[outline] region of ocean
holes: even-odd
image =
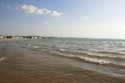
[[[44,52],[51,56],[55,56],[64,57],[73,60],[77,61],[79,63],[72,63],[79,67],[90,70],[95,71],[109,75],[121,77],[125,77],[125,40],[103,39],[94,39],[76,38],[46,38],[42,39],[30,40],[25,40],[17,41],[15,42],[19,43],[22,48],[24,48],[31,49],[35,51]]]

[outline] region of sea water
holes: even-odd
[[[77,38],[43,38],[45,39],[28,40],[24,40],[20,41],[22,47],[36,49],[36,51],[43,51],[47,53],[51,56],[62,56],[66,58],[72,59],[77,61],[81,63],[77,65],[79,65],[83,68],[89,69],[94,71],[98,71],[106,74],[110,74],[116,76],[121,76],[125,77],[125,40],[121,40],[107,39],[95,39]]]

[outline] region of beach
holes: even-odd
[[[111,76],[93,71],[88,70],[81,68],[77,66],[71,65],[74,64],[75,64],[76,60],[70,60],[69,58],[54,56],[47,55],[46,51],[44,52],[36,52],[35,50],[29,49],[22,47],[14,40],[0,40],[0,83],[125,83],[125,78],[121,77],[121,78],[119,77]]]

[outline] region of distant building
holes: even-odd
[[[11,39],[15,37],[12,36],[6,36],[7,39]]]
[[[20,36],[16,36],[13,38],[18,39],[22,39],[22,37]]]
[[[3,39],[4,38],[1,34],[0,37],[0,39]]]
[[[40,39],[40,36],[32,36],[32,39]]]
[[[0,39],[43,39],[43,37],[39,36],[17,36],[5,35],[7,36],[3,35],[0,35]]]

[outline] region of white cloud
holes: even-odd
[[[62,16],[64,14],[55,10],[50,10],[46,8],[40,8],[36,6],[32,5],[25,4],[21,6],[21,10],[26,13],[30,14],[43,15],[57,16]]]
[[[51,15],[54,16],[60,16],[64,14],[56,11],[52,11]]]

